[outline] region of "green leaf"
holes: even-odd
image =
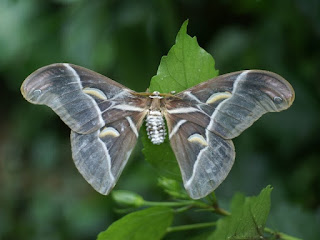
[[[161,239],[165,234],[167,228],[171,225],[173,218],[173,212],[171,208],[163,207],[153,207],[128,214],[119,220],[111,224],[106,231],[99,233],[97,240],[125,240],[129,239],[134,240],[148,240],[152,239],[154,240]]]
[[[165,139],[164,143],[157,145],[152,144],[147,135],[145,128],[141,128],[141,137],[144,147],[142,150],[146,160],[148,162],[152,165],[161,176],[164,176],[181,182],[181,175],[179,167],[174,154],[170,146],[168,138]]]
[[[206,231],[206,232],[201,233],[191,237],[192,238],[188,238],[188,240],[208,240],[209,236],[210,238],[211,233],[210,231]]]
[[[213,57],[198,45],[196,37],[190,37],[187,33],[187,29],[188,21],[185,21],[177,35],[175,45],[170,50],[167,56],[162,57],[157,73],[157,75],[152,78],[149,89],[150,92],[157,91],[164,93],[168,93],[171,91],[179,92],[214,77],[218,75],[218,72],[215,68],[215,63]],[[173,152],[170,146],[168,138],[166,138],[165,142],[159,145],[152,145],[148,138],[145,130],[142,130],[142,140],[144,147],[143,152],[147,161],[154,166],[161,175],[166,177],[181,181],[181,176],[179,168]]]
[[[246,197],[241,194],[236,194],[233,198],[231,206],[231,216],[225,217],[217,221],[217,227],[215,231],[209,239],[222,239],[220,240],[229,239],[240,239],[244,240],[248,239],[258,239],[262,236],[270,209],[271,200],[270,199],[270,195],[273,187],[268,186],[264,189],[263,189],[259,195],[255,197]]]
[[[181,182],[171,179],[163,177],[162,177],[158,179],[158,183],[160,187],[164,189],[165,192],[175,198],[182,199],[190,199],[190,198],[187,194],[185,189],[182,186]],[[179,180],[181,181],[181,179]]]
[[[149,90],[152,92],[154,91],[158,91],[162,93],[168,93],[171,91],[179,92],[191,87],[202,82],[210,79],[218,75],[218,72],[215,68],[215,63],[213,57],[198,45],[196,37],[190,37],[187,33],[187,29],[188,21],[185,21],[177,35],[176,39],[176,43],[170,50],[167,56],[162,57],[157,73],[157,75],[152,78]]]

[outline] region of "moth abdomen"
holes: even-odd
[[[164,120],[162,115],[160,111],[156,110],[150,110],[148,113],[146,120],[146,125],[148,137],[151,141],[154,144],[158,145],[164,142],[164,141],[166,134],[166,130]]]

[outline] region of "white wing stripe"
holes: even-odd
[[[200,112],[200,110],[196,108],[192,107],[187,107],[183,108],[176,108],[169,110],[167,110],[168,113],[173,114],[181,114],[185,113]]]
[[[247,71],[243,71],[236,79],[233,85],[233,89],[232,94],[236,92],[237,91],[237,87],[239,83],[241,80],[246,78],[246,75],[251,71],[249,70],[245,70]]]
[[[103,149],[106,155],[108,164],[107,163],[108,168],[108,172],[110,175],[111,179],[110,179],[114,186],[115,184],[115,180],[111,170],[111,158],[108,150],[104,142],[99,138],[97,138],[99,142],[100,142]],[[107,191],[106,189],[105,192]]]
[[[128,115],[126,118],[129,123],[130,126],[132,130],[136,136],[137,138],[138,136],[138,132],[136,127],[132,120]]]
[[[83,89],[79,75],[77,73],[69,64],[65,63],[63,65],[70,71],[75,78],[78,85],[79,85],[79,89]],[[101,111],[96,102],[90,95],[86,95],[89,96],[92,103],[97,112],[98,112],[99,124],[96,125],[105,125],[105,123],[102,117],[102,115]],[[70,118],[72,119],[71,115]],[[67,115],[67,112],[66,113]]]
[[[169,139],[171,139],[174,134],[179,130],[180,126],[186,122],[188,121],[186,120],[180,120],[173,128],[169,135]]]
[[[143,108],[141,108],[129,105],[123,104],[118,104],[120,105],[115,105],[111,108],[127,111],[131,111],[142,112],[146,110]]]
[[[194,100],[199,103],[201,104],[202,102],[194,95],[189,91],[186,91],[183,93],[191,99]]]

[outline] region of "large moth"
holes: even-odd
[[[204,197],[217,188],[228,174],[234,162],[235,156],[235,151],[232,139],[236,137],[266,112],[278,112],[288,108],[294,100],[295,94],[290,84],[280,76],[271,72],[259,70],[249,70],[236,72],[219,76],[176,94],[155,92],[151,93],[138,93],[100,74],[79,66],[63,63],[59,63],[43,67],[31,74],[22,84],[21,91],[26,100],[35,104],[43,104],[51,107],[71,129],[71,136],[72,156],[75,164],[82,175],[92,186],[99,193],[107,195],[115,185],[136,143],[141,125],[146,118],[147,131],[151,142],[155,144],[160,144],[165,140],[166,130],[164,119],[166,120],[170,143],[180,167],[184,185],[191,198],[196,199]]]

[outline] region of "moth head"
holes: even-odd
[[[164,97],[160,95],[162,94],[158,91],[154,91],[150,96],[149,94],[149,98],[155,99],[153,98],[161,99]]]

